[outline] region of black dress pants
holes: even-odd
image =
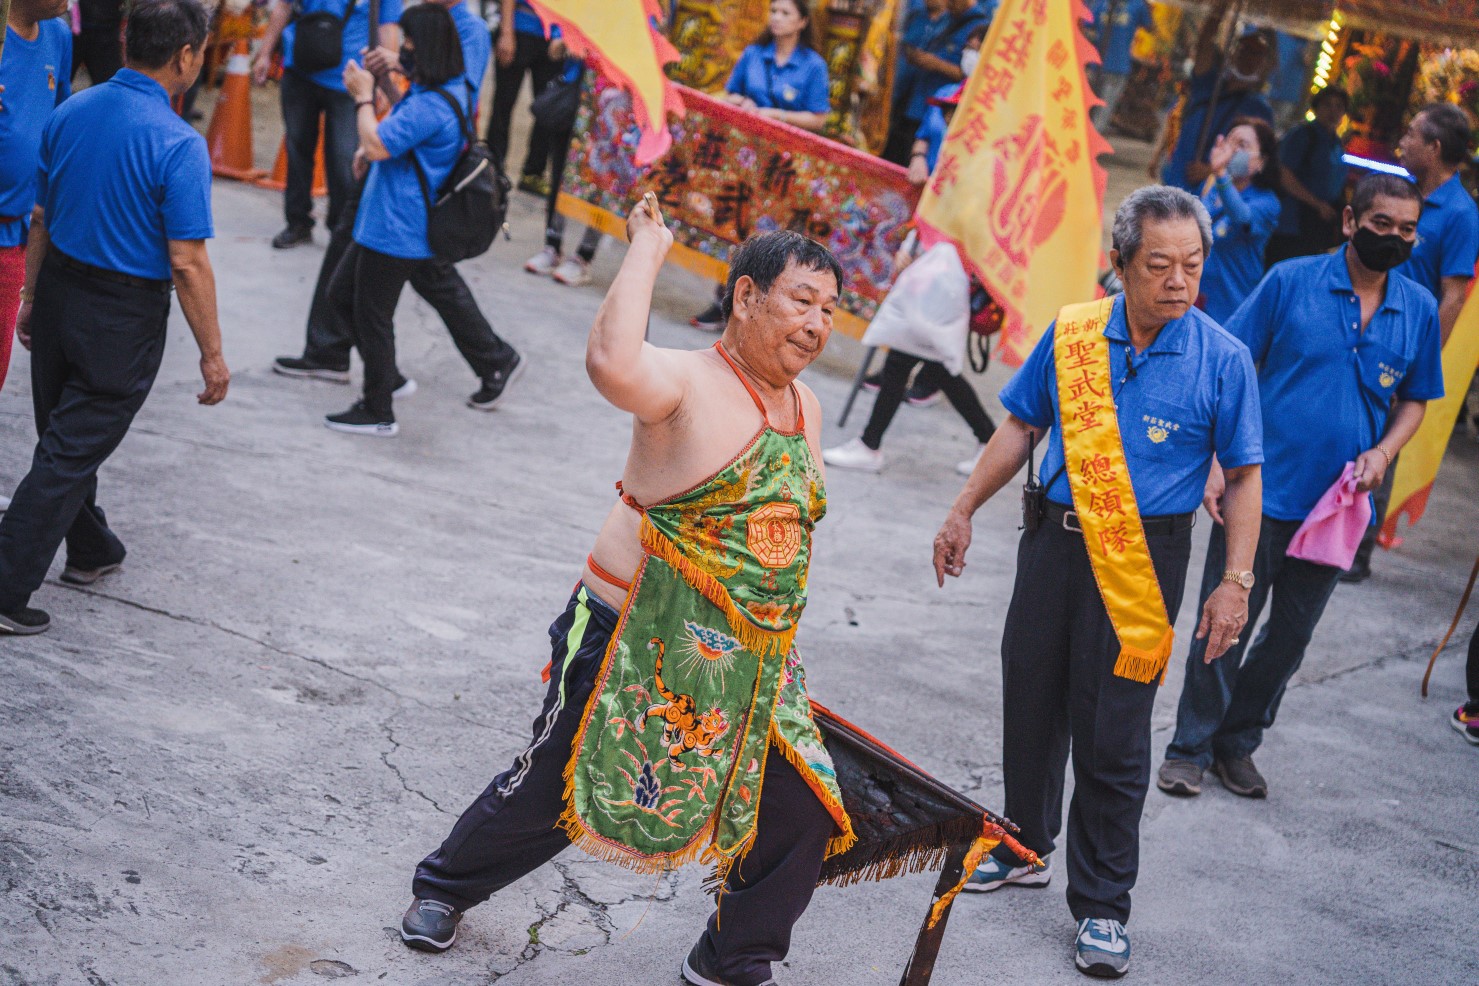
[[[1001,647],[1003,669],[1005,814],[1021,827],[1021,842],[1041,856],[1053,851],[1061,828],[1066,763],[1071,749],[1076,787],[1069,810],[1067,844],[1068,902],[1074,918],[1110,918],[1126,922],[1130,913],[1130,892],[1138,874],[1139,826],[1150,774],[1151,714],[1159,683],[1140,683],[1112,674],[1120,646],[1098,590],[1082,535],[1046,521],[1036,532],[1024,531],[1019,546],[1017,574]],[[1170,621],[1174,624],[1182,599],[1190,549],[1190,530],[1146,538]],[[1014,866],[1022,862],[1000,846],[992,855]]]
[[[509,363],[515,354],[513,348],[495,334],[454,265],[437,259],[416,260],[392,257],[350,241],[329,285],[329,300],[343,324],[352,326],[353,339],[364,363],[364,401],[367,409],[393,422],[392,393],[401,378],[396,365],[393,317],[402,290],[407,282],[440,313],[460,353],[482,381]]]
[[[326,224],[332,231],[343,212],[353,186],[351,167],[358,141],[355,101],[345,92],[320,86],[307,77],[289,69],[283,72],[280,84],[280,100],[283,117],[287,167],[284,207],[286,221],[289,226],[311,226],[313,174],[321,120],[323,127],[323,151],[325,178],[329,200]]]
[[[882,371],[879,391],[862,435],[863,444],[876,451],[879,447],[883,437],[907,392],[909,375],[919,363],[925,364],[919,374],[940,389],[951,404],[971,428],[978,442],[984,444],[990,440],[995,427],[970,383],[960,375],[950,376],[941,363],[926,360],[895,350],[889,350]]]
[[[571,843],[558,824],[565,806],[563,773],[619,614],[581,585],[550,629],[552,652],[549,687],[539,715],[534,721],[532,743],[463,813],[442,845],[418,865],[412,887],[415,897],[435,899],[460,910],[473,907],[555,857]],[[738,986],[754,986],[771,978],[771,965],[787,955],[792,927],[810,901],[835,823],[810,788],[785,758],[772,749],[766,763],[755,843],[740,863],[731,869],[720,904],[700,942],[722,977]]]
[[[79,33],[74,36],[72,74],[74,78],[79,68],[86,67],[91,84],[99,85],[107,81],[123,67],[123,55],[121,37],[121,23],[115,22],[108,24],[91,25],[84,23]]]
[[[97,280],[47,259],[39,275],[31,320],[31,371],[35,420],[39,438],[30,470],[17,487],[10,506],[0,521],[0,613],[22,609],[42,582],[59,546],[66,541],[68,563],[86,569],[121,562],[126,552],[96,502],[96,472],[122,440],[149,393],[162,360],[170,302],[168,293]]]
[[[549,42],[542,37],[519,33],[516,37],[516,48],[513,60],[506,66],[494,61],[494,91],[486,135],[486,141],[494,161],[505,171],[512,114],[525,74],[530,75],[534,96],[538,95],[560,71],[561,63],[549,58]],[[522,169],[523,175],[538,175],[544,172],[549,162],[550,133],[536,126],[531,132],[528,150]],[[493,38],[496,51],[497,35]]]

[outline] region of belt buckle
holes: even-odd
[[[1072,518],[1075,525],[1077,525],[1078,517],[1076,511],[1069,510],[1064,512],[1062,519],[1062,526],[1065,531],[1082,534],[1083,530],[1081,526],[1070,526],[1070,518]]]

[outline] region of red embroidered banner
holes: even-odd
[[[668,124],[673,143],[668,153],[648,168],[637,166],[634,156],[638,130],[626,92],[598,76],[586,91],[561,188],[559,207],[564,214],[618,237],[624,235],[625,214],[644,191],[655,191],[675,237],[674,260],[689,269],[718,281],[726,277],[729,250],[753,233],[785,228],[802,232],[827,245],[840,260],[846,279],[835,323],[846,334],[859,338],[895,277],[893,259],[919,195],[902,168],[811,133],[752,114],[692,90],[681,90],[687,115]]]

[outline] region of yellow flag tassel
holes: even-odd
[[[1146,684],[1159,677],[1163,682],[1174,643],[1174,630],[1168,626],[1155,648],[1148,650],[1123,643],[1113,672],[1116,676]]]

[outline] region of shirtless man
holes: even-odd
[[[725,303],[727,326],[718,346],[695,352],[657,348],[643,341],[653,287],[673,239],[649,194],[628,217],[629,252],[595,320],[587,348],[587,373],[603,397],[635,418],[621,489],[566,610],[553,625],[549,688],[530,744],[461,816],[443,845],[418,865],[401,937],[412,948],[436,952],[452,946],[462,913],[575,844],[616,862],[651,873],[702,857],[725,878],[722,929],[715,917],[683,963],[683,978],[696,986],[762,986],[771,982],[771,964],[787,955],[791,928],[809,902],[824,856],[848,845],[852,833],[811,721],[800,666],[789,641],[804,602],[811,526],[823,511],[819,401],[796,377],[820,354],[830,334],[842,273],[828,250],[794,232],[754,236],[732,256]],[[700,635],[690,650],[728,668],[726,676],[687,675],[677,649],[685,628]],[[643,761],[634,794],[632,771],[605,770],[600,758],[622,742],[632,743],[631,764]],[[676,642],[668,665],[662,665],[662,635]],[[626,778],[625,801],[610,792],[618,773]],[[615,704],[625,729],[604,731]],[[661,812],[663,823],[644,835],[643,826]],[[634,689],[642,691],[640,705],[623,704]]]

